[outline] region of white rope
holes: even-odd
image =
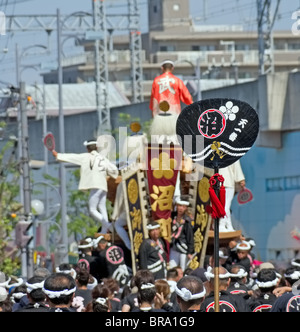
[[[259,282],[257,279],[256,282],[259,288],[270,288],[276,286],[279,280],[276,276],[276,279],[272,280],[274,281],[263,282]]]
[[[175,290],[176,294],[183,300],[186,302],[190,301],[191,300],[203,298],[206,294],[206,292],[205,287],[202,293],[193,294],[187,289],[185,288],[179,289],[176,285]]]
[[[148,284],[142,284],[141,286],[141,290],[153,288],[155,288],[155,285],[151,283],[146,283]]]
[[[27,292],[28,293],[30,294],[33,290],[39,289],[43,289],[44,285],[44,281],[41,281],[43,282],[32,284],[31,284],[27,282],[26,281]]]
[[[76,292],[76,287],[73,287],[75,288],[69,290],[67,289],[60,291],[52,291],[48,290],[43,287],[42,289],[45,294],[51,299],[58,298],[64,295],[69,295]]]

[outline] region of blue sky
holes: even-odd
[[[256,0],[190,0],[190,13],[194,20],[198,24],[238,24],[243,25],[245,30],[255,30],[257,27],[257,17]],[[57,8],[60,8],[62,14],[69,14],[80,11],[92,12],[92,0],[0,0],[0,11],[2,11],[7,15],[53,14],[56,14]],[[46,36],[40,33],[26,33],[24,32],[12,35],[0,36],[0,80],[14,83],[15,79],[14,66],[15,68],[15,45],[19,44],[21,48],[29,45],[42,44],[46,44],[47,40]],[[294,22],[291,18],[293,12],[300,8],[300,0],[281,0],[281,4],[275,26],[275,30],[290,30]],[[107,4],[107,12],[127,13],[126,0],[105,0]],[[141,28],[142,32],[146,32],[148,27],[147,12],[147,0],[139,0],[142,19],[141,22]],[[64,46],[64,51],[69,54],[77,53],[81,51],[74,46],[74,42],[71,41]],[[24,77],[34,77],[39,82],[41,81],[38,73],[31,69],[24,71]],[[37,64],[37,56],[26,57],[26,63]],[[53,55],[55,60],[55,50],[56,36],[52,36],[50,42],[53,43]],[[2,52],[5,48],[6,53]],[[40,51],[37,48],[36,53]]]

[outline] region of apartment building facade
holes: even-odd
[[[173,60],[176,64],[176,75],[180,76],[187,81],[192,81],[196,76],[197,70],[201,72],[202,88],[207,89],[206,80],[226,80],[230,82],[239,82],[258,78],[259,69],[258,36],[257,31],[245,31],[242,26],[235,25],[231,26],[225,25],[195,25],[190,16],[188,0],[148,0],[148,16],[149,32],[142,34],[142,57],[144,85],[144,96],[146,101],[150,96],[151,85],[154,78],[160,74],[160,63],[167,58]],[[108,56],[109,80],[117,83],[126,96],[130,98],[131,91],[130,87],[131,67],[128,35],[113,36],[112,32],[109,36],[109,52]],[[300,68],[300,39],[289,31],[273,31],[273,55],[275,72],[296,71]],[[93,43],[85,41],[84,46],[85,53],[80,57],[64,59],[64,83],[73,83],[90,82],[95,80],[94,49]],[[43,74],[45,83],[57,83],[57,76],[56,71]]]

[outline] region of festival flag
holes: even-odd
[[[191,182],[189,193],[191,197],[191,209],[193,214],[194,222],[194,240],[195,256],[192,261],[190,265],[191,269],[195,269],[199,267],[203,267],[205,257],[206,253],[208,240],[211,223],[211,218],[209,214],[206,209],[210,203],[209,190],[209,176],[206,172],[200,180]]]
[[[139,250],[140,246],[144,239],[148,238],[148,232],[146,228],[147,224],[147,211],[146,209],[147,203],[145,199],[146,194],[145,181],[144,177],[143,172],[135,167],[131,167],[122,170],[122,180],[124,195],[124,199],[127,218],[127,223],[129,236],[131,241],[131,245],[132,267],[134,275],[138,266],[138,260]]]
[[[182,150],[180,146],[151,144],[152,145],[148,145],[147,162],[148,167],[147,170],[147,175],[150,198],[150,201],[153,219],[161,224],[161,235],[166,241],[171,242],[171,215],[173,207],[173,200],[179,169],[180,171],[182,160]]]

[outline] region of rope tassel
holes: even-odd
[[[224,180],[223,176],[219,174],[216,174],[210,179],[209,184],[210,182],[209,194],[211,202],[211,206],[208,206],[207,212],[210,213],[213,219],[219,218],[223,218],[226,216],[225,207],[226,196],[226,192],[225,188],[223,184]],[[217,197],[214,186],[218,183],[217,182],[218,180],[221,184],[219,195],[220,198]]]

